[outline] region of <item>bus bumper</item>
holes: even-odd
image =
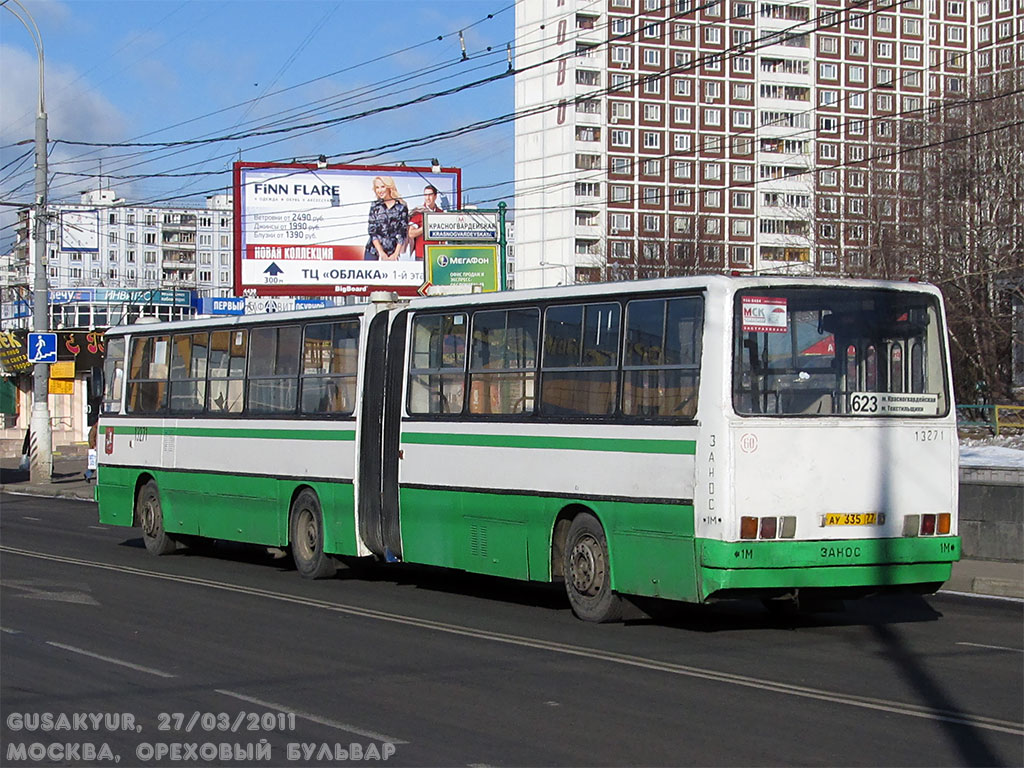
[[[933,592],[951,576],[952,563],[960,559],[961,539],[957,536],[805,541],[751,541],[727,542],[704,540],[699,542],[699,587],[701,600],[748,596],[772,596],[798,590],[854,596],[889,591]]]

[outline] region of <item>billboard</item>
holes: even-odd
[[[267,296],[325,296],[366,295],[375,290],[390,290],[412,296],[424,280],[422,233],[424,213],[457,209],[461,202],[461,171],[450,167],[435,173],[431,168],[258,163],[238,162],[234,166],[236,294]]]
[[[426,283],[433,286],[456,286],[473,287],[480,292],[493,292],[501,289],[499,252],[497,245],[434,245],[426,245],[427,261]]]

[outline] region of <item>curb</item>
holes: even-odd
[[[1019,599],[1024,599],[1024,585],[1013,580],[988,577],[975,577],[972,582],[971,593]]]

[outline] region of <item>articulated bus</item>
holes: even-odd
[[[948,578],[960,552],[957,517],[957,438],[942,299],[936,288],[914,283],[711,276],[403,300],[386,293],[363,306],[121,327],[109,330],[96,494],[102,523],[140,527],[148,551],[163,555],[196,537],[289,548],[302,577],[332,576],[338,560],[363,557],[430,565],[517,579],[563,582],[574,613],[589,622],[616,620],[625,596],[646,596],[698,603],[729,598],[852,598],[885,591],[933,592]]]

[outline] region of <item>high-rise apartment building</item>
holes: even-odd
[[[51,327],[100,327],[146,313],[162,319],[177,319],[194,313],[192,298],[233,296],[233,215],[231,194],[208,196],[206,208],[131,205],[107,188],[83,193],[79,203],[58,203],[47,205],[47,250],[45,260],[50,297]],[[27,208],[19,213],[13,259],[20,277],[5,289],[12,297],[18,284],[22,286],[20,304],[27,307],[35,272],[32,232],[36,212]],[[53,292],[78,290],[78,294]],[[72,299],[57,300],[64,294]]]
[[[1024,0],[728,0],[527,0],[516,7],[516,287],[604,279],[633,279],[703,271],[782,272],[845,274],[858,271],[880,238],[913,240],[921,226],[922,207],[913,200],[927,180],[920,149],[933,138],[928,126],[952,122],[946,107],[999,85],[999,77],[1019,77],[1024,57]]]

